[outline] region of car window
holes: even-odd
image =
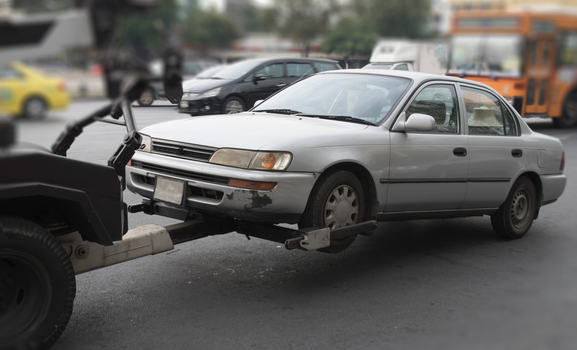
[[[0,66],[0,79],[11,78],[20,78],[21,76],[21,74],[14,70],[8,67],[4,66]]]
[[[287,63],[287,76],[290,77],[300,77],[304,75],[312,75],[315,73],[312,67],[309,63]]]
[[[408,70],[408,65],[406,64],[400,64],[396,66],[393,70],[401,70],[408,71],[409,69]]]
[[[283,67],[283,63],[274,63],[276,64],[271,64],[259,70],[255,73],[256,75],[260,74],[264,75],[267,79],[281,78],[284,76]]]
[[[320,72],[334,70],[338,69],[339,68],[335,65],[337,64],[329,63],[323,63],[319,62],[314,64],[317,71],[318,72]]]
[[[379,124],[389,116],[391,111],[405,93],[411,81],[405,78],[372,75],[332,74],[314,75],[286,88],[282,93],[273,96],[256,107],[255,111],[278,110],[291,110],[303,115],[310,115],[316,117],[352,117],[375,124]]]
[[[405,114],[408,120],[413,113],[426,114],[432,116],[435,120],[436,125],[434,129],[427,133],[439,133],[460,134],[460,122],[456,91],[453,85],[440,84],[436,84],[425,87],[415,98],[407,109]]]
[[[517,135],[517,127],[513,117],[505,106],[500,102],[498,98],[485,91],[473,88],[465,87],[461,87],[462,92],[466,108],[469,133],[471,135]]]

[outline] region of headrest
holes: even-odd
[[[484,106],[474,108],[472,117],[469,119],[468,124],[469,126],[478,127],[502,127],[503,125],[496,119],[494,110]]]

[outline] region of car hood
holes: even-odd
[[[363,124],[290,115],[281,115],[266,113],[258,113],[246,112],[237,114],[204,116],[172,121],[153,125],[142,129],[142,133],[154,138],[219,148],[231,148],[253,150],[269,150],[290,151],[296,148],[323,147],[339,145],[350,145],[367,143],[363,136],[355,137],[355,133],[362,133],[368,126]]]
[[[183,92],[203,93],[212,89],[223,86],[230,82],[230,80],[218,79],[206,79],[202,80],[199,80],[187,89]]]

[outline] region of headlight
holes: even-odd
[[[254,155],[248,169],[265,170],[278,170],[282,171],[286,170],[291,161],[292,157],[291,153],[283,152],[258,152]]]
[[[138,150],[140,151],[147,152],[151,152],[151,137],[143,134],[141,134],[142,140],[141,144]]]
[[[221,87],[220,87],[208,91],[202,94],[198,97],[199,99],[203,98],[207,98],[216,96],[220,93],[221,89]]]
[[[287,152],[257,152],[241,150],[227,149],[220,149],[214,153],[209,162],[211,163],[246,169],[263,170],[270,170],[283,171],[287,169],[292,159],[292,155]]]

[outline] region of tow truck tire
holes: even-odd
[[[342,170],[338,170],[326,174],[320,179],[311,193],[307,206],[299,224],[299,228],[312,227],[328,227],[332,229],[359,223],[363,221],[365,210],[365,199],[362,185],[356,176],[348,171]],[[337,253],[342,251],[349,247],[355,239],[357,235],[352,235],[339,239],[331,239],[330,247],[320,249],[320,251],[331,253]]]
[[[0,216],[0,348],[15,349],[29,349],[48,348],[57,340],[64,330],[71,316],[76,290],[75,274],[67,253],[60,243],[42,227],[28,220],[15,217]]]

